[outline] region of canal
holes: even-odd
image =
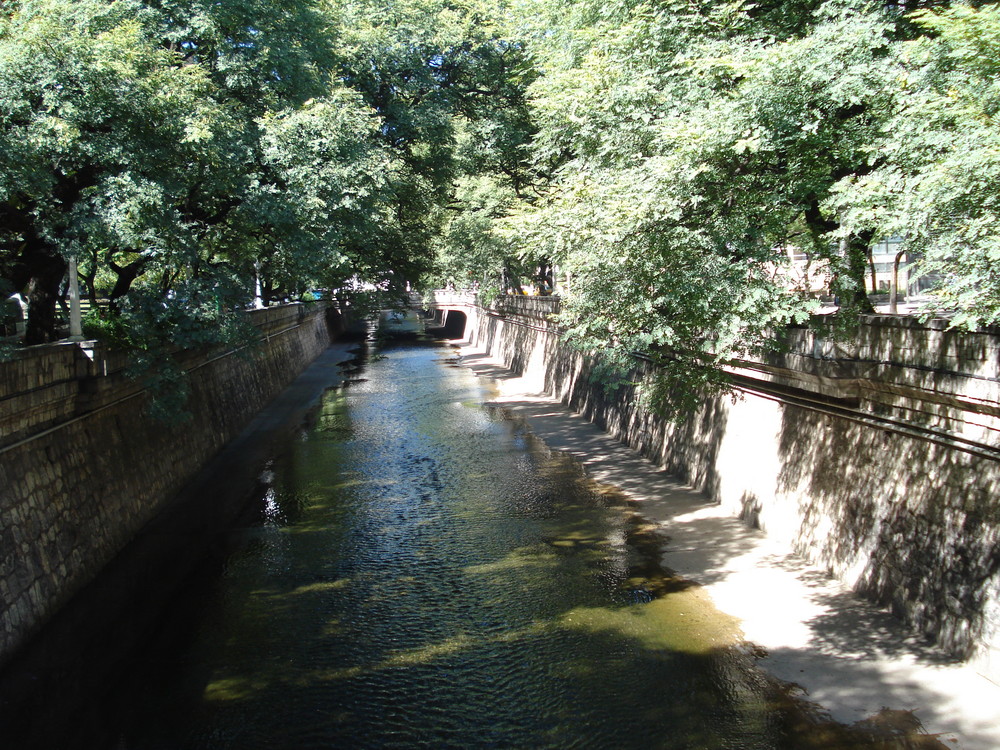
[[[735,626],[658,565],[660,541],[617,492],[590,482],[571,459],[548,450],[522,423],[489,404],[488,385],[457,365],[453,348],[417,342],[386,346],[323,396],[300,430],[277,446],[256,490],[178,582],[161,572],[142,586],[159,605],[135,627],[108,624],[99,648],[62,633],[58,647],[79,663],[5,681],[4,747],[92,748],[96,750],[334,748],[739,748],[845,747],[844,737],[805,720],[799,708],[753,667],[752,659],[739,648]]]

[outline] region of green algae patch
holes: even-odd
[[[307,594],[318,593],[341,590],[350,585],[350,579],[343,578],[332,581],[312,583],[300,586],[287,593],[290,596],[295,596]]]
[[[203,695],[204,700],[209,702],[246,701],[267,688],[267,683],[259,680],[249,679],[242,677],[231,677],[214,680],[206,686]]]
[[[517,549],[498,560],[476,565],[467,566],[463,571],[466,575],[475,576],[495,576],[497,583],[507,584],[507,579],[502,576],[510,571],[551,566],[555,564],[557,559],[555,553],[547,549],[541,549],[537,546]]]
[[[672,651],[696,655],[708,655],[720,649],[737,645],[742,641],[738,620],[718,611],[703,590],[694,587],[645,603],[619,607],[581,607],[569,611],[560,620],[561,627],[628,639],[648,650]]]

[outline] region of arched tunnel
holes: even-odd
[[[457,339],[464,338],[468,319],[467,314],[459,310],[447,309],[441,309],[427,312],[432,317],[427,321],[426,330],[429,335],[439,338],[450,339]]]

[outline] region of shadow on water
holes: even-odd
[[[440,349],[386,344],[368,368],[344,370],[348,383],[325,389],[320,403],[302,414],[283,442],[270,443],[252,472],[225,473],[149,531],[14,664],[0,684],[0,729],[11,747],[110,750],[372,747],[621,748],[876,748],[941,747],[900,716],[889,726],[842,727],[754,667],[755,655],[741,644],[735,622],[715,610],[699,586],[672,573],[660,563],[664,538],[618,490],[588,480],[572,456],[547,449],[517,417],[478,405],[482,395],[468,375],[441,367]]]
[[[177,655],[189,648],[197,636],[198,610],[218,593],[217,584],[234,549],[231,529],[259,524],[265,520],[271,462],[290,440],[300,439],[320,409],[316,398],[325,391],[339,389],[330,382],[351,382],[345,375],[362,371],[367,354],[363,346],[331,348],[182,491],[102,571],[100,576],[76,594],[0,672],[0,748],[24,750],[120,748],[122,716],[127,716],[137,695],[146,694],[157,675],[168,672]]]
[[[654,605],[670,600],[670,606],[664,611],[690,620],[682,625],[660,616],[657,621],[659,631],[654,638],[664,638],[670,649],[684,652],[692,649],[692,643],[671,642],[669,634],[689,630],[691,621],[697,621],[696,643],[717,642],[702,653],[704,663],[694,668],[717,673],[719,684],[737,685],[754,694],[768,720],[773,724],[775,747],[809,750],[864,748],[886,750],[928,750],[950,748],[934,735],[928,735],[912,711],[883,708],[872,716],[849,726],[833,721],[823,708],[805,698],[799,686],[779,680],[756,667],[756,660],[765,655],[739,639],[738,621],[718,611],[697,582],[684,578],[662,564],[664,549],[670,540],[660,524],[651,522],[635,510],[638,504],[614,486],[591,481],[595,493],[603,504],[623,509],[625,513],[625,543],[628,550],[628,567],[626,575],[615,578],[618,599],[625,605]],[[561,548],[583,549],[603,545],[607,541],[570,535],[546,541]],[[691,747],[713,747],[707,738],[689,739]],[[648,646],[647,638],[640,636],[638,640]]]

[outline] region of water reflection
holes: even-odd
[[[240,533],[240,547],[227,562],[223,595],[205,615],[199,645],[165,691],[171,695],[199,693],[194,717],[177,717],[167,737],[133,735],[133,743],[169,739],[190,747],[527,747],[726,747],[776,747],[781,737],[744,672],[717,655],[734,642],[731,624],[699,616],[696,601],[671,602],[686,595],[682,585],[668,595],[650,570],[641,571],[640,529],[623,500],[585,480],[572,460],[551,453],[504,413],[479,407],[478,384],[465,373],[441,367],[435,349],[415,347],[390,350],[366,370],[364,380],[327,393],[305,437],[272,466],[273,481],[265,500],[265,522]]]
[[[880,746],[805,722],[738,646],[736,624],[714,611],[699,590],[659,567],[659,531],[641,520],[618,493],[587,480],[572,459],[553,453],[500,410],[481,407],[481,387],[467,372],[442,366],[440,349],[417,346],[389,349],[348,386],[330,389],[298,438],[268,466],[254,500],[255,520],[233,530],[216,560],[176,603],[185,636],[147,644],[145,678],[106,686],[116,710],[103,712],[100,732],[80,733],[78,747],[235,749],[274,748],[752,748]]]

